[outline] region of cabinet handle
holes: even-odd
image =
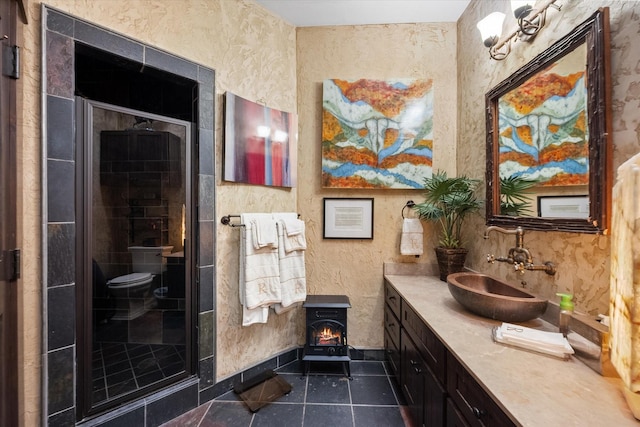
[[[486,412],[485,410],[474,407],[471,407],[472,411],[475,417],[479,419],[480,418],[484,415],[486,414]]]
[[[396,299],[396,297],[394,296],[390,296],[388,299],[391,301],[395,301]]]
[[[395,326],[395,323],[389,323],[388,326],[389,327],[391,328]]]
[[[413,366],[417,365],[418,363],[410,359],[410,364]]]
[[[414,371],[418,374],[419,374],[423,371],[418,367],[414,367]]]

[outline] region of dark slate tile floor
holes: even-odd
[[[163,427],[295,427],[403,427],[411,425],[405,422],[404,409],[405,403],[393,378],[389,376],[384,362],[351,360],[351,371],[352,379],[348,379],[342,372],[340,364],[329,364],[313,363],[308,376],[303,376],[301,362],[297,361],[278,369],[277,373],[293,387],[291,392],[253,414],[237,395],[231,391],[163,425]]]

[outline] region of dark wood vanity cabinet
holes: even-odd
[[[388,362],[398,382],[406,400],[413,423],[417,426],[436,426],[459,427],[482,426],[511,426],[515,425],[484,390],[474,378],[445,346],[433,331],[389,283],[385,282],[385,318],[384,339]]]
[[[396,290],[390,286],[385,286],[384,328],[384,341],[388,364],[394,377],[399,383],[400,379],[400,317],[401,313],[400,308],[400,297]]]

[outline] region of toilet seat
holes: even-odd
[[[143,285],[151,282],[154,276],[148,272],[138,272],[116,277],[107,282],[107,285],[113,288],[124,287],[128,287],[138,285]]]

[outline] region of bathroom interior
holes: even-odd
[[[609,7],[611,60],[612,173],[640,150],[637,112],[640,56],[633,48],[639,38],[640,3],[631,1],[597,0],[581,2],[558,0],[563,8],[549,11],[546,25],[532,42],[516,42],[509,57],[499,62],[491,59],[477,32],[476,23],[494,10],[506,13],[505,29],[516,25],[507,1],[471,0],[456,21],[395,24],[296,27],[252,0],[201,2],[111,0],[108,4],[67,0],[31,1],[27,7],[28,24],[22,26],[23,56],[21,121],[20,234],[23,246],[21,373],[20,412],[24,425],[96,425],[136,420],[141,425],[159,425],[218,396],[251,374],[296,359],[305,337],[303,309],[270,316],[268,323],[242,328],[238,284],[238,230],[220,224],[221,216],[246,212],[297,212],[307,225],[307,294],[349,296],[349,343],[356,349],[380,354],[384,348],[384,264],[403,274],[436,275],[437,228],[425,221],[424,256],[407,258],[399,253],[399,229],[404,203],[422,197],[417,190],[323,189],[320,153],[322,81],[328,78],[432,78],[435,86],[434,168],[483,180],[487,169],[485,94],[592,15],[599,7]],[[557,270],[553,276],[536,270],[521,273],[505,263],[487,264],[487,254],[507,254],[514,237],[495,233],[484,240],[487,216],[483,212],[466,223],[469,253],[465,267],[517,284],[526,283],[526,290],[557,305],[557,293],[572,293],[576,311],[592,319],[609,312],[611,236],[605,233],[526,229],[525,244],[536,261],[553,261]],[[222,181],[224,93],[228,91],[298,115],[298,187],[285,188],[238,184]],[[370,240],[331,240],[322,238],[323,197],[371,197],[375,199],[375,238]],[[135,151],[137,138],[161,139],[158,150]],[[106,358],[129,363],[129,367],[106,374]],[[110,152],[108,139],[127,142],[128,152]],[[135,273],[147,273],[134,284],[120,284],[116,279]],[[143,268],[136,265],[140,253],[147,254]],[[90,293],[81,290],[86,283],[94,284]],[[610,411],[627,411],[622,403]]]

